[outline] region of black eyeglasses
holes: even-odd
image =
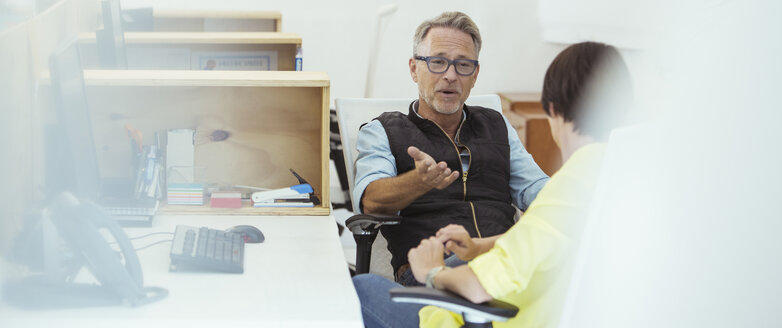
[[[469,59],[460,59],[450,60],[444,57],[432,56],[414,56],[414,59],[426,61],[429,71],[437,74],[446,72],[452,64],[454,66],[457,74],[464,76],[469,76],[474,73],[478,65],[478,61]]]

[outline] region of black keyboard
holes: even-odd
[[[171,260],[170,271],[175,271],[183,269],[205,271],[212,271],[234,273],[243,273],[244,251],[245,242],[241,234],[203,227],[199,228],[182,225],[177,225],[170,254]]]

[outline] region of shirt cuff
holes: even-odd
[[[507,269],[507,265],[503,262],[503,257],[496,253],[501,252],[501,250],[496,248],[482,255],[467,263],[476,276],[482,286],[491,297],[497,299],[507,295],[509,290],[521,290],[527,286],[516,286],[516,282],[512,281],[507,275],[503,274]]]

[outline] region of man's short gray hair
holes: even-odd
[[[480,52],[482,42],[479,30],[477,26],[469,16],[461,12],[455,11],[457,12],[444,12],[440,15],[432,19],[427,20],[420,24],[416,30],[414,38],[413,53],[417,56],[417,51],[420,44],[426,36],[431,28],[436,27],[445,27],[454,28],[470,35],[474,43],[476,52],[476,60]]]

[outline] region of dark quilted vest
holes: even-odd
[[[443,190],[432,189],[401,211],[404,221],[401,225],[383,227],[382,232],[388,241],[388,248],[392,255],[392,265],[396,273],[400,266],[408,262],[407,255],[409,249],[417,246],[421,240],[432,236],[441,228],[449,224],[461,224],[474,237],[480,236],[485,237],[503,233],[513,225],[514,210],[509,187],[510,173],[508,131],[501,114],[494,110],[476,106],[465,106],[466,117],[458,133],[459,143],[469,149],[471,157],[466,183],[460,178]],[[436,162],[445,161],[451,170],[458,171],[464,176],[459,154],[453,142],[439,126],[432,121],[420,118],[413,110],[413,102],[407,115],[397,112],[387,112],[377,118],[382,124],[387,134],[399,175],[415,168],[415,162],[407,153],[408,146],[415,146],[433,157]]]

